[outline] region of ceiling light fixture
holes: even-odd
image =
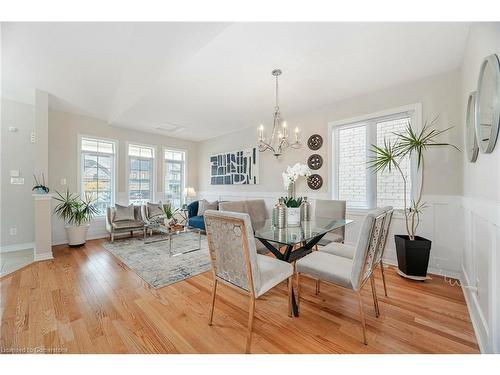
[[[279,91],[278,78],[282,73],[281,69],[276,69],[272,71],[272,73],[276,80],[275,86],[276,94],[276,99],[273,117],[273,127],[271,136],[269,142],[266,142],[266,139],[264,135],[264,126],[262,123],[258,130],[258,146],[260,152],[271,151],[275,157],[281,156],[284,150],[289,147],[296,149],[301,147],[301,144],[299,140],[299,128],[296,126],[294,133],[295,141],[292,143],[289,142],[289,132],[286,121],[282,121],[279,106]]]

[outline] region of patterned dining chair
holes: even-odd
[[[392,220],[393,212],[394,211],[392,206],[387,206],[381,209],[386,212],[386,217],[384,221],[384,225],[375,261],[375,266],[380,265],[385,296],[388,296],[386,283],[385,274],[383,263],[383,257],[386,245],[388,234]],[[350,245],[338,243],[331,243],[326,246],[321,248],[320,250],[331,254],[340,256],[345,257],[351,259],[354,257],[355,247]],[[317,293],[319,293],[319,287],[317,286]]]
[[[291,264],[274,258],[257,253],[255,244],[250,216],[246,213],[207,210],[204,215],[205,225],[214,281],[213,285],[212,300],[209,317],[209,325],[212,325],[217,288],[219,282],[236,289],[250,296],[250,307],[247,331],[246,353],[250,353],[255,304],[255,300],[275,286],[284,281],[288,281],[288,315],[292,316],[292,284],[293,268]]]
[[[379,314],[378,304],[373,277],[373,270],[375,266],[375,258],[379,244],[386,214],[383,210],[377,209],[369,212],[363,221],[355,250],[353,259],[347,258],[321,251],[317,251],[313,252],[296,262],[297,280],[297,299],[300,304],[300,275],[305,274],[313,278],[318,279],[348,289],[353,290],[356,294],[358,299],[360,312],[360,318],[363,331],[363,342],[367,345],[366,326],[361,291],[368,280],[371,280],[372,292],[376,315],[378,318]]]

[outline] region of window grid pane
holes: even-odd
[[[377,172],[377,207],[391,206],[397,209],[403,209],[404,205],[404,184],[403,179],[398,171],[394,169],[390,171]],[[384,138],[387,143],[395,141],[397,137],[394,133],[399,134],[404,132],[406,127],[410,120],[408,116],[403,118],[377,122],[377,146],[384,147]],[[411,196],[411,167],[410,158],[406,157],[400,164],[401,169],[407,180],[407,190],[406,194],[408,203]]]
[[[181,151],[165,150],[164,157],[165,155],[165,179],[164,184],[166,197],[171,204],[173,208],[180,208],[183,203],[184,177],[185,169],[185,153]]]
[[[82,154],[82,195],[90,194],[93,199],[98,211],[98,215],[101,216],[105,215],[106,208],[112,205],[113,175],[112,167],[113,163],[113,155],[103,155],[84,152]],[[84,140],[82,138],[82,146]],[[97,144],[97,149],[100,149]]]
[[[366,172],[366,125],[338,129],[338,199],[342,200],[346,200],[351,207],[366,207],[367,201]]]
[[[129,163],[130,168],[129,175],[129,202],[137,205],[144,204],[152,200],[153,196],[152,188],[153,188],[152,178],[153,172],[153,159],[140,159],[131,157]]]

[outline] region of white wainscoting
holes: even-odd
[[[500,289],[499,285],[500,281],[500,204],[475,198],[463,197],[462,202],[464,221],[464,238],[463,259],[461,273],[463,283],[475,288],[464,288],[464,292],[473,324],[482,353],[500,353]]]

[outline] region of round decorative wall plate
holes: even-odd
[[[321,176],[318,174],[312,174],[308,179],[307,181],[309,188],[314,189],[312,190],[317,190],[321,188],[323,184],[323,180]]]
[[[308,159],[307,163],[309,168],[313,170],[317,170],[320,169],[323,163],[323,159],[321,155],[317,154],[312,154]]]
[[[323,143],[323,141],[322,137],[318,134],[312,134],[314,135],[310,136],[307,143],[309,148],[312,150],[316,150],[320,149]]]

